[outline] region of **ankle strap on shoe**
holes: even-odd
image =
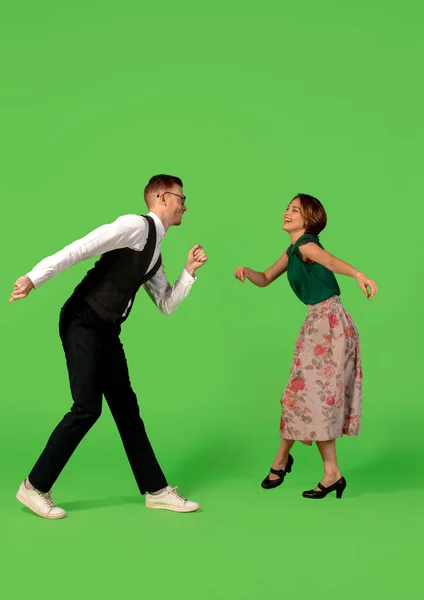
[[[270,470],[271,474],[272,473],[281,477],[281,476],[285,474],[285,471],[283,470],[276,470],[272,468]]]

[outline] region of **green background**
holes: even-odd
[[[372,1],[238,2],[65,2],[49,1],[0,4],[2,261],[1,288],[2,371],[0,513],[2,561],[0,590],[5,599],[22,592],[29,597],[132,597],[248,600],[266,595],[396,597],[419,589],[423,525],[422,348],[421,280],[423,48],[421,3]],[[71,405],[67,374],[57,329],[59,309],[93,261],[76,265],[18,303],[7,304],[14,281],[43,258],[121,214],[145,212],[141,192],[149,177],[162,171],[183,177],[188,208],[182,228],[171,230],[162,247],[169,281],[178,278],[190,248],[200,241],[210,256],[188,298],[171,318],[163,316],[142,292],[122,333],[133,382],[152,443],[171,484],[203,508],[190,516],[144,509],[108,409],[78,449],[55,486],[54,500],[70,513],[66,520],[51,522],[33,516],[15,500],[15,494],[58,421]],[[260,488],[279,443],[280,396],[288,378],[292,351],[305,311],[283,277],[266,290],[236,281],[232,273],[239,264],[262,270],[274,262],[289,244],[280,222],[285,205],[297,191],[316,195],[326,206],[330,221],[321,239],[326,249],[375,278],[381,292],[369,303],[353,280],[339,277],[343,301],[360,330],[364,365],[363,428],[359,439],[343,438],[339,445],[340,466],[349,483],[343,501],[306,502],[300,493],[319,481],[323,471],[316,448],[294,447],[296,466],[282,488],[267,492]]]

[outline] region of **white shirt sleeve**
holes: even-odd
[[[147,240],[148,232],[148,226],[146,220],[138,215],[126,215],[119,218],[112,223],[101,226],[80,239],[71,243],[58,252],[44,259],[35,266],[27,275],[33,283],[35,288],[39,288],[44,283],[59,273],[83,260],[97,256],[109,251],[127,247],[139,251],[143,250]]]
[[[163,266],[162,264],[157,273],[148,281],[144,285],[144,287],[150,297],[163,314],[169,315],[175,311],[178,306],[188,295],[195,280],[185,269],[172,287],[167,280]]]

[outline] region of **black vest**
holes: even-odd
[[[109,251],[102,255],[74,291],[71,298],[84,300],[93,308],[104,322],[123,322],[128,316],[132,308],[135,296],[140,287],[156,274],[162,263],[161,254],[151,270],[147,272],[155,250],[157,237],[155,224],[151,216],[142,216],[148,221],[148,237],[143,251],[138,251],[126,248]],[[131,305],[125,317],[121,317],[131,300]]]

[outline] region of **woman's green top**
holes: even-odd
[[[299,246],[312,242],[323,248],[319,240],[318,235],[305,233],[293,244],[287,249],[288,257],[288,262],[287,275],[290,285],[297,296],[305,305],[313,305],[324,301],[336,295],[340,297],[340,290],[335,276],[333,272],[318,263],[307,263],[303,261],[299,250]]]

